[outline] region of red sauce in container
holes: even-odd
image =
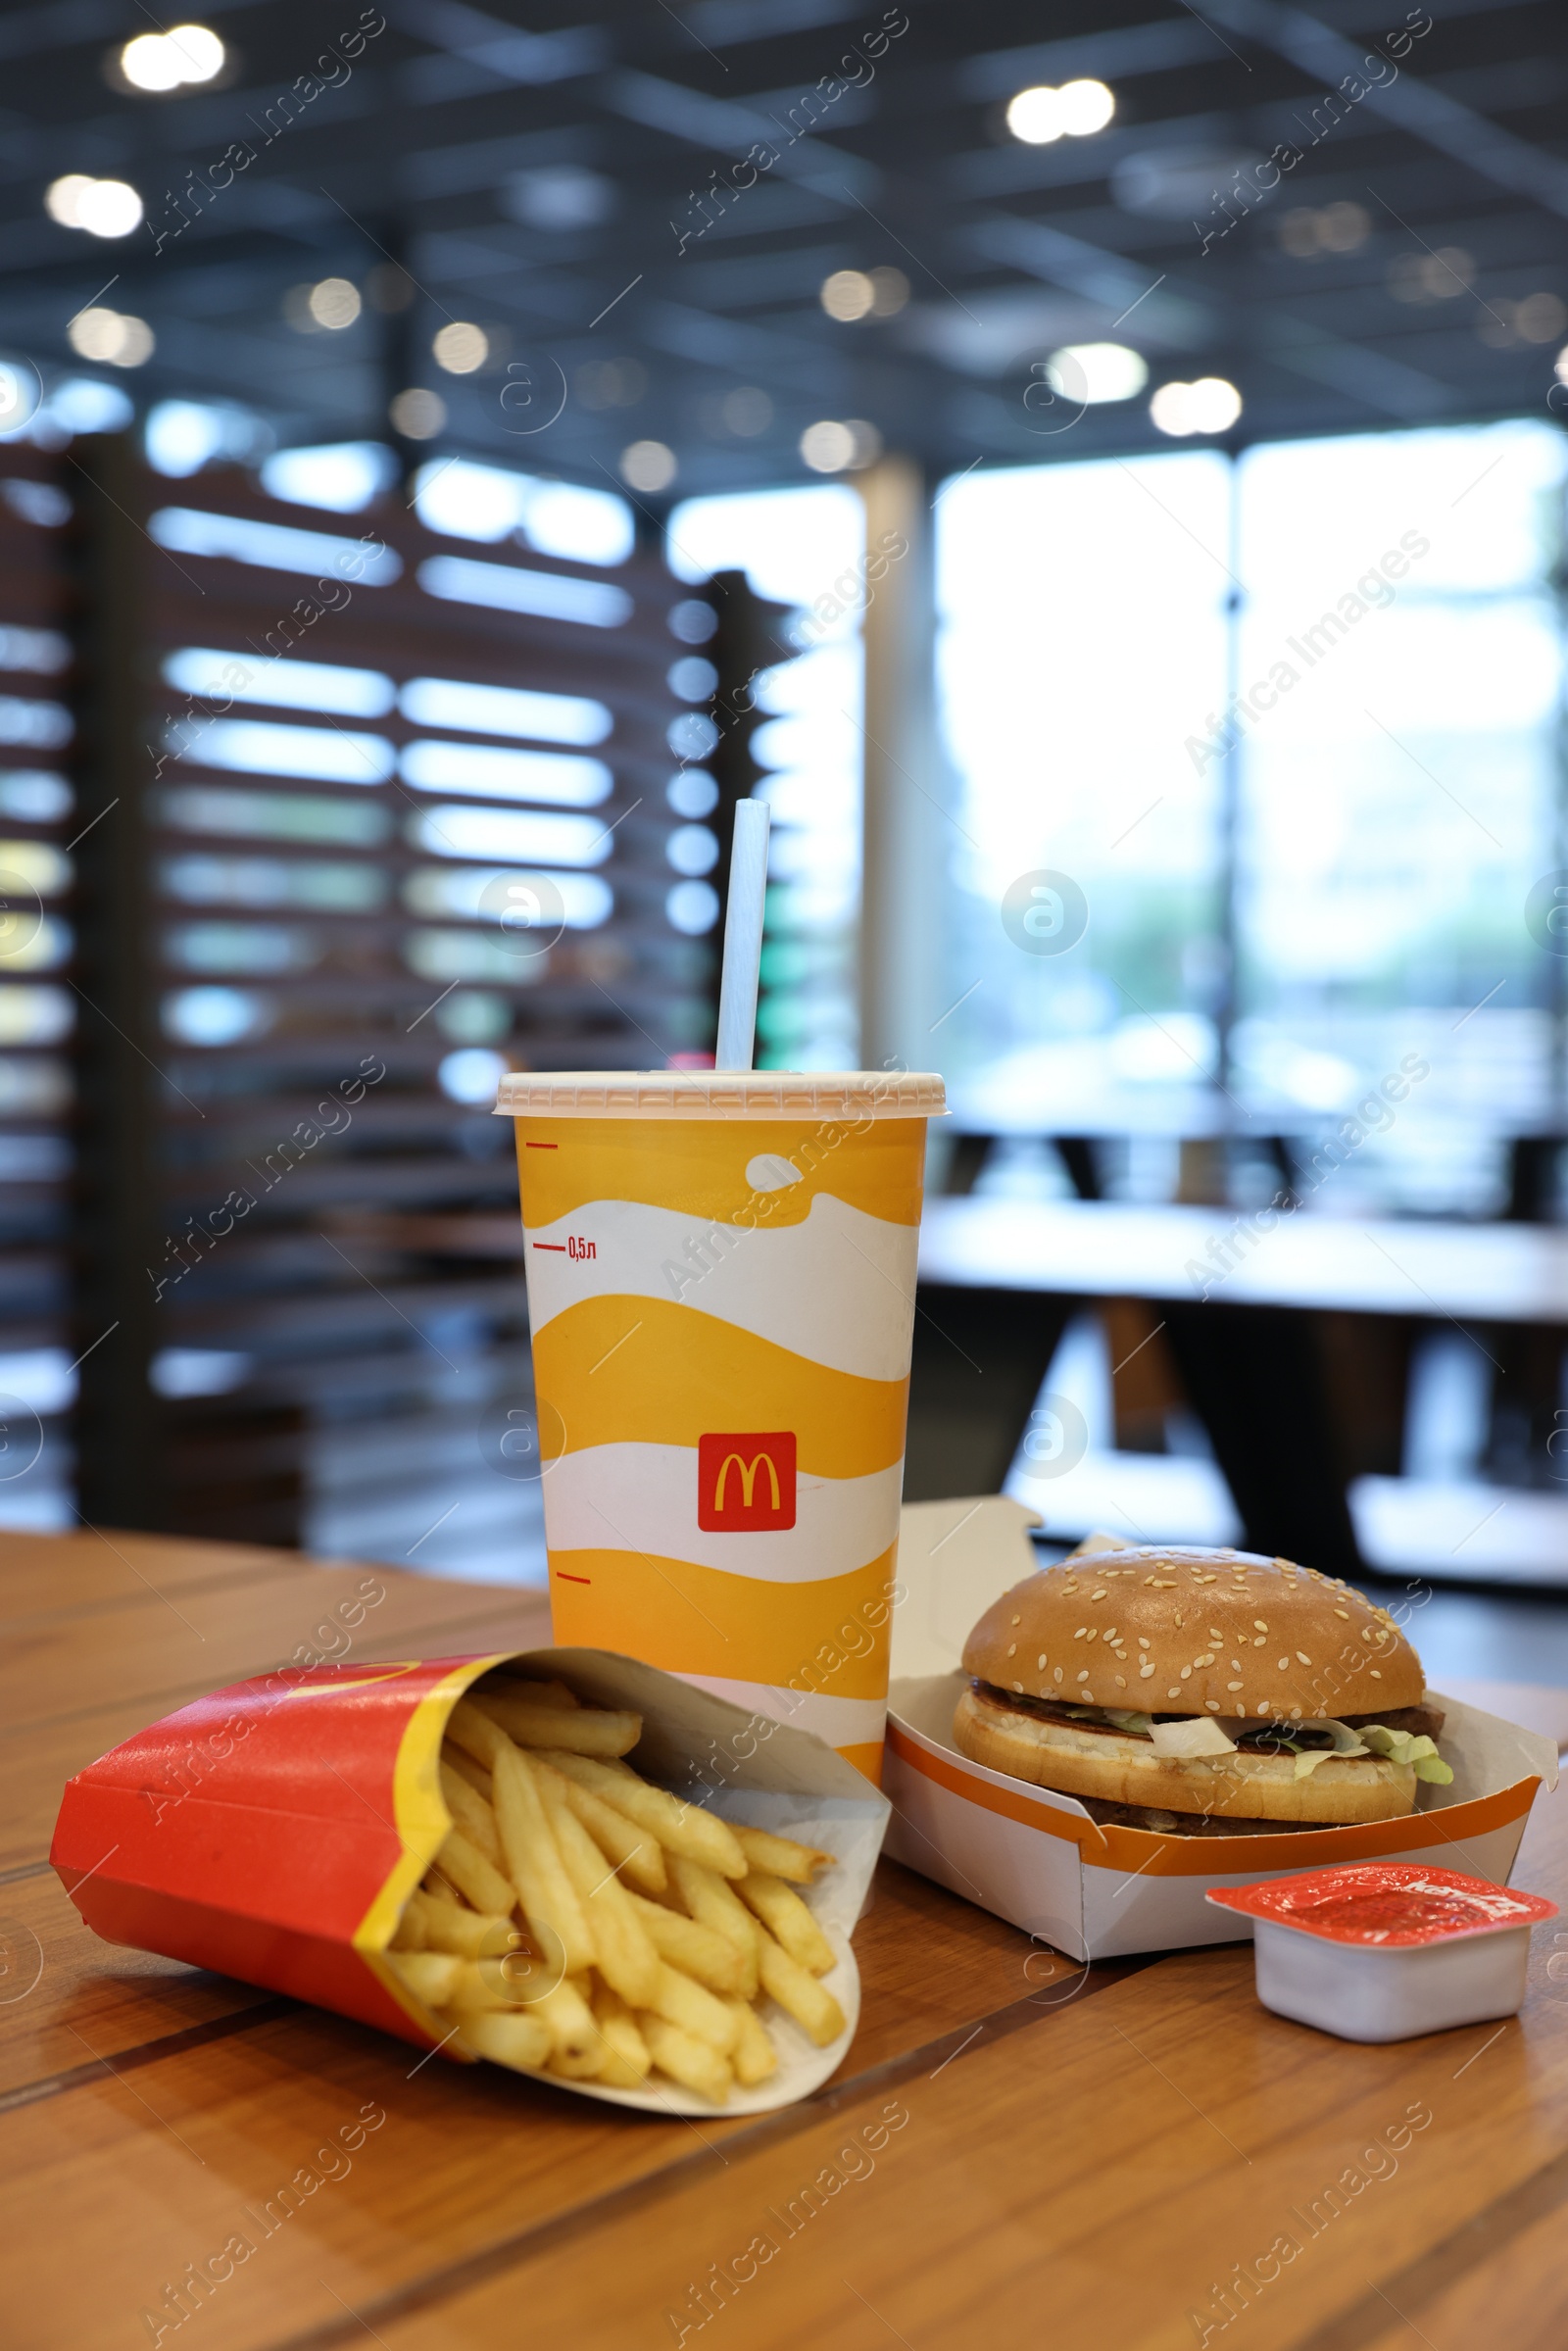
[[[1499,1887],[1486,1881],[1423,1864],[1390,1862],[1324,1869],[1239,1888],[1213,1888],[1208,1897],[1232,1909],[1343,1944],[1408,1948],[1528,1925],[1556,1914],[1556,1906],[1542,1897]]]

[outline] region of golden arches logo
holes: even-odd
[[[710,1433],[700,1437],[698,1448],[698,1526],[705,1532],[776,1532],[793,1528],[796,1522],[797,1439],[794,1431]]]
[[[754,1507],[754,1493],[759,1469],[765,1465],[769,1479],[772,1510],[776,1513],[780,1507],[780,1483],[776,1465],[771,1454],[765,1451],[755,1454],[749,1462],[743,1462],[738,1453],[732,1451],[724,1456],[715,1485],[712,1507],[715,1514],[723,1513],[729,1473],[732,1463],[741,1479],[741,1507],[749,1511]]]

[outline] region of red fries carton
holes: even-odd
[[[889,1807],[861,1774],[813,1736],[756,1717],[659,1669],[598,1650],[561,1649],[283,1669],[220,1690],[168,1716],[97,1760],[67,1784],[50,1858],[84,1922],[102,1937],[237,1977],[370,2024],[424,2049],[440,2048],[451,2031],[413,1997],[384,1957],[403,1910],[452,1828],[437,1773],[443,1735],[456,1700],[494,1666],[523,1662],[564,1679],[586,1704],[640,1712],[646,1728],[633,1764],[643,1776],[729,1819],[799,1837],[837,1856],[808,1895],[838,1959],[824,1982],[847,2015],[846,2033],[820,2051],[784,2016],[768,2019],[780,2068],[757,2088],[734,2090],[725,2113],[761,2112],[805,2096],[836,2070],[856,2027],[860,1989],[849,1937],[863,1906]],[[639,2091],[548,2077],[556,2086],[656,2111],[714,2111],[669,2082]],[[445,2057],[470,2062],[454,2044]]]
[[[1348,1861],[1434,1861],[1500,1886],[1509,1878],[1537,1788],[1557,1784],[1556,1748],[1544,1738],[1435,1691],[1446,1717],[1440,1749],[1455,1775],[1450,1786],[1421,1783],[1414,1814],[1378,1823],[1222,1837],[1164,1835],[1125,1825],[1099,1825],[1076,1798],[989,1768],[961,1754],[951,1739],[954,1709],[967,1683],[959,1662],[968,1633],[985,1608],[1038,1566],[1027,1533],[1039,1516],[1014,1500],[997,1496],[908,1505],[902,1518],[883,1785],[894,1804],[887,1852],[1078,1961],[1247,1938],[1251,1922],[1204,1897],[1217,1884],[1234,1888]]]

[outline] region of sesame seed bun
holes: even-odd
[[[974,1626],[963,1652],[963,1671],[1004,1690],[1083,1704],[1157,1713],[1274,1719],[1358,1715],[1421,1704],[1425,1681],[1419,1658],[1388,1615],[1348,1585],[1293,1563],[1237,1552],[1150,1546],[1074,1557],[1034,1574],[1001,1597]]]

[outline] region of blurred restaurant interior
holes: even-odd
[[[1046,16],[1008,0],[701,0],[547,13],[523,2],[222,0],[172,28],[121,0],[0,9],[0,1527],[122,1526],[279,1543],[472,1579],[543,1584],[545,1564],[512,1132],[490,1109],[506,1071],[698,1067],[712,1056],[724,881],[736,804],[760,795],[774,818],[757,1058],[767,1068],[940,1070],[953,1111],[931,1142],[906,1492],[911,1499],[1007,1491],[1041,1513],[1046,1557],[1092,1531],[1279,1551],[1406,1596],[1429,1671],[1568,1684],[1568,789],[1564,740],[1568,166],[1557,152],[1568,28],[1544,0],[1441,0],[1380,19],[1342,0],[1074,0]]]

